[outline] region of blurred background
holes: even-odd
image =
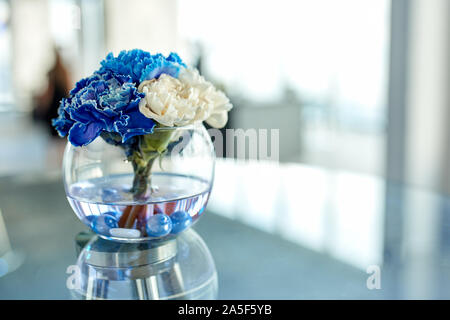
[[[36,97],[42,96],[48,85],[48,74],[55,64],[55,47],[59,52],[63,65],[69,76],[70,89],[78,79],[89,75],[99,67],[99,61],[110,51],[117,53],[124,49],[140,48],[153,52],[177,52],[192,65],[197,66],[206,77],[225,90],[236,105],[229,126],[239,128],[281,128],[280,161],[302,162],[383,175],[385,164],[390,28],[390,0],[361,1],[353,0],[329,1],[244,1],[131,1],[126,5],[119,1],[77,1],[73,0],[23,1],[7,1],[1,0],[1,91],[0,100],[3,126],[2,143],[11,143],[24,150],[11,140],[28,141],[36,154],[33,168],[27,163],[22,164],[16,152],[7,154],[12,159],[1,159],[0,173],[9,173],[53,165],[42,155],[49,143],[45,134],[37,134],[38,127],[23,123],[37,106]],[[276,119],[266,116],[277,113]]]
[[[229,96],[234,106],[227,128],[280,128],[279,162],[233,159],[218,159],[216,179],[209,210],[222,218],[251,228],[295,245],[287,254],[309,262],[314,254],[329,259],[310,266],[303,275],[317,273],[313,284],[303,278],[298,285],[285,282],[262,270],[247,286],[235,291],[225,285],[221,297],[231,298],[342,297],[372,298],[380,297],[365,287],[366,268],[371,265],[385,266],[389,272],[389,288],[381,297],[416,298],[448,297],[450,273],[448,198],[450,191],[450,67],[450,2],[446,0],[287,0],[247,1],[227,0],[0,0],[0,189],[0,205],[12,245],[34,250],[19,234],[25,223],[33,219],[32,214],[8,203],[14,196],[18,202],[36,196],[34,209],[44,214],[56,193],[65,202],[63,188],[48,188],[48,181],[60,181],[60,167],[65,141],[55,136],[48,124],[57,104],[78,79],[90,75],[108,52],[118,53],[124,49],[140,48],[154,53],[175,51]],[[219,268],[227,259],[221,252],[223,240],[217,239],[222,224],[217,222],[209,240]],[[273,295],[264,296],[257,288],[263,277],[268,282],[273,277]],[[317,264],[332,266],[335,262],[349,267],[344,271],[331,267],[318,273]],[[224,280],[239,276],[223,267]],[[26,188],[33,183],[40,186],[25,197]],[[72,213],[73,231],[82,228]],[[309,259],[297,252],[297,247],[306,248]],[[9,298],[11,292],[0,288],[0,297]],[[286,273],[298,273],[293,261]],[[326,280],[320,275],[338,272]],[[206,229],[206,217],[199,227]],[[72,214],[65,203],[63,209]]]

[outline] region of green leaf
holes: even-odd
[[[140,147],[142,154],[148,153],[152,153],[156,152],[162,154],[167,148],[169,144],[174,133],[174,130],[157,130],[151,134],[148,134],[141,137]]]

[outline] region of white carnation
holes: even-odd
[[[201,76],[196,69],[185,68],[181,70],[178,79],[170,76],[166,74],[162,74],[159,79],[155,79],[144,81],[139,85],[139,91],[145,93],[145,97],[141,101],[139,107],[140,112],[147,117],[153,119],[159,123],[166,126],[182,126],[198,122],[205,121],[213,127],[220,128],[224,126],[228,119],[227,113],[232,107],[229,100],[222,91],[218,90]]]

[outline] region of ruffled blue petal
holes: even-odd
[[[148,134],[153,133],[154,125],[155,127],[155,123],[152,119],[147,118],[138,111],[127,114],[127,118],[123,117],[123,121],[117,121],[115,124],[117,131],[121,134],[122,138],[122,142],[126,142],[129,139],[135,136]]]
[[[162,56],[158,56],[153,60],[151,64],[147,65],[144,70],[143,69],[140,78],[140,82],[157,78],[164,73],[176,78],[177,78],[180,70],[180,66],[176,63],[171,62],[167,60]]]
[[[87,145],[103,132],[119,133],[123,142],[137,135],[151,133],[155,124],[153,120],[144,117],[139,111],[139,102],[146,95],[139,92],[129,76],[116,74],[110,71],[103,71],[103,73],[94,73],[91,77],[80,80],[72,91],[71,98],[63,99],[58,112],[59,116],[52,122],[61,136],[68,136],[70,142],[76,146]]]
[[[160,54],[152,55],[148,52],[138,49],[134,49],[129,51],[121,51],[116,58],[111,52],[107,56],[101,63],[100,73],[108,70],[118,74],[130,76],[133,82],[136,83],[157,78],[164,73],[168,74],[174,77],[178,77],[180,69],[187,67],[176,53],[170,53],[167,58]]]
[[[184,64],[182,60],[179,56],[179,55],[173,52],[171,52],[167,58],[168,61],[176,63],[184,67],[185,68],[187,67],[186,64]]]
[[[100,135],[101,131],[101,127],[96,123],[92,122],[88,124],[75,123],[69,131],[69,140],[73,145],[78,147],[80,146],[84,146],[90,143],[94,140]]]
[[[60,136],[63,137],[67,135],[74,122],[70,117],[66,110],[67,108],[67,104],[71,103],[70,102],[70,99],[62,99],[61,103],[60,101],[60,106],[58,110],[58,117],[54,119],[52,119],[52,123],[55,128]]]

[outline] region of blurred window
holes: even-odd
[[[281,102],[287,93],[294,93],[302,106],[302,125],[303,155],[298,159],[308,162],[324,161],[340,149],[342,156],[348,157],[334,163],[351,163],[351,153],[359,145],[368,149],[364,157],[365,164],[350,164],[350,169],[379,173],[381,169],[381,161],[371,159],[382,159],[386,116],[386,97],[389,45],[389,22],[390,0],[316,0],[238,1],[199,0],[185,1],[179,0],[179,27],[181,38],[202,48],[204,55],[202,63],[204,73],[209,77],[224,84],[231,97],[247,99],[251,105],[261,105],[271,102]],[[350,152],[341,152],[348,147]]]
[[[277,98],[283,91],[282,85],[287,83],[294,88],[308,101],[326,104],[333,103],[352,114],[365,113],[371,117],[381,117],[385,102],[386,60],[388,53],[388,0],[319,0],[238,1],[201,0],[185,1],[180,0],[179,5],[179,29],[182,37],[194,43],[197,42],[204,46],[206,57],[205,66],[208,73],[226,83],[229,89],[258,101]]]
[[[49,5],[49,11],[50,29],[53,41],[58,45],[62,47],[72,46],[78,42],[78,36],[77,32],[80,28],[81,15],[80,8],[75,0],[50,0]]]

